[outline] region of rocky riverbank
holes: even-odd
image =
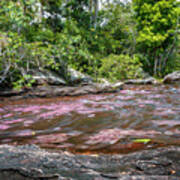
[[[29,180],[33,179],[56,180],[95,180],[114,179],[137,180],[144,180],[142,179],[151,180],[155,179],[162,180],[169,179],[176,180],[180,179],[180,147],[175,147],[161,148],[154,150],[147,150],[126,155],[75,155],[70,153],[64,152],[55,153],[40,149],[40,148],[34,145],[20,146],[15,147],[6,145],[0,145],[0,179],[7,180]]]
[[[123,86],[123,83],[119,82],[120,83],[110,84],[111,83],[105,84],[91,83],[91,84],[75,86],[39,86],[28,89],[20,90],[19,91],[15,90],[0,91],[0,97],[11,97],[15,96],[17,98],[15,99],[20,98],[25,97],[23,98],[34,97],[46,97],[65,96],[76,96],[90,94],[109,93],[118,92],[116,91],[122,90]]]
[[[73,71],[74,74],[72,76],[71,85],[63,84],[64,80],[60,79],[53,74],[35,76],[36,80],[37,80],[37,84],[31,88],[26,88],[19,90],[1,90],[0,93],[0,97],[1,99],[5,97],[15,97],[15,99],[33,97],[45,97],[66,96],[76,96],[90,94],[109,93],[118,92],[118,91],[123,89],[124,85],[132,85],[130,84],[139,85],[149,85],[147,84],[156,85],[160,85],[161,83],[156,80],[157,79],[151,77],[146,79],[137,79],[127,80],[123,82],[111,83],[107,81],[102,79],[103,83],[94,83],[90,77],[80,74],[78,74]],[[180,72],[178,71],[168,75],[163,79],[162,83],[167,84],[175,83],[179,83],[180,81]]]
[[[162,148],[144,150],[137,152],[120,155],[121,154],[111,155],[97,154],[91,155],[93,154],[86,155],[74,154],[67,152],[52,152],[41,149],[37,146],[33,145],[18,146],[0,145],[0,180],[37,180],[41,179],[48,180],[102,180],[112,179],[137,180],[154,180],[152,179],[164,180],[168,179],[176,180],[180,179],[180,147],[176,147],[177,143],[175,143]],[[73,96],[85,94],[93,94],[109,92],[116,92],[123,88],[131,87],[123,84],[146,84],[151,84],[151,81],[146,79],[145,81],[141,80],[136,80],[122,83],[112,84],[105,82],[102,84],[91,83],[85,84],[80,84],[77,86],[68,86],[58,85],[38,86],[29,90],[27,89],[19,91],[1,91],[1,98],[8,97],[8,98],[41,97],[64,96]],[[164,79],[163,83],[179,83],[180,77],[178,80],[178,73],[173,73],[170,80],[170,75]],[[176,108],[168,113],[175,113],[175,116],[171,116],[173,120],[176,115],[177,117]],[[10,123],[10,119],[5,123]],[[178,134],[176,134],[176,138],[179,138]],[[160,111],[155,113],[161,113]],[[176,120],[178,122],[178,116]],[[163,96],[158,96],[159,98]],[[156,82],[152,79],[153,82]]]

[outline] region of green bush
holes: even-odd
[[[121,80],[130,79],[141,78],[142,76],[142,65],[140,62],[138,57],[134,55],[132,58],[128,55],[122,55],[124,54],[118,55],[116,55],[112,54],[107,57],[103,59],[102,60],[102,65],[100,69],[100,73],[102,77],[108,78],[110,81],[114,81]]]
[[[178,18],[180,11],[178,5],[179,2],[176,0],[160,0],[156,1],[148,0],[133,0],[133,6],[135,14],[135,19],[137,26],[136,26],[138,34],[136,39],[137,45],[136,47],[138,52],[142,54],[147,57],[148,63],[146,69],[152,75],[161,77],[165,75],[166,68],[172,59],[173,54],[176,47],[176,43],[178,24]]]
[[[0,80],[0,84],[8,85],[9,87],[20,88],[24,86],[31,86],[34,81],[32,80],[31,75],[32,70],[38,70],[49,69],[54,71],[59,72],[64,68],[65,63],[61,60],[61,56],[60,52],[59,47],[51,44],[45,44],[42,42],[37,42],[27,43],[24,38],[24,37],[19,35],[16,33],[8,33],[8,44],[1,50],[0,55],[1,53],[0,60],[0,77],[2,77]],[[62,74],[66,74],[64,73],[62,72]]]

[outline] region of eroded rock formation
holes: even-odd
[[[169,84],[177,82],[180,82],[180,71],[175,71],[177,72],[174,72],[170,74],[169,74],[166,76],[165,77],[163,81],[163,83]]]
[[[115,179],[135,180],[139,179],[141,180],[145,179],[147,180],[156,179],[161,180],[167,179],[178,180],[180,177],[180,148],[178,147],[161,148],[152,150],[146,150],[141,152],[137,152],[127,155],[74,155],[70,153],[64,152],[54,153],[45,151],[34,145],[22,146],[15,147],[6,145],[2,145],[0,148],[0,179],[7,180],[30,180],[34,179],[57,180],[65,179],[72,180],[92,180]]]

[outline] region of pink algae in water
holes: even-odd
[[[168,110],[160,111],[157,110],[152,113],[155,115],[162,116],[173,115],[177,113],[177,112],[170,109],[166,109]]]
[[[143,100],[141,99],[136,101],[138,102],[136,103],[141,104],[159,104],[159,103],[153,100]]]
[[[39,106],[37,106],[33,105],[35,106],[22,107],[16,108],[12,110],[14,111],[18,112],[16,111],[21,112],[33,112],[38,110],[42,108]]]
[[[26,126],[26,127],[34,123],[34,121],[32,120],[28,120],[24,121],[24,126]]]
[[[129,90],[121,90],[120,93],[123,94],[127,94],[131,91]]]
[[[67,134],[63,133],[59,133],[59,134],[42,135],[37,137],[33,142],[35,143],[46,144],[50,143],[51,144],[61,143],[67,140],[69,137]]]
[[[152,122],[155,124],[160,125],[164,125],[173,126],[180,125],[180,120],[153,120]]]
[[[157,99],[164,98],[166,96],[159,94],[152,94],[154,95],[149,95],[148,98],[153,98]]]
[[[34,135],[34,132],[31,130],[26,129],[28,130],[23,130],[15,133],[15,136],[30,136]]]
[[[42,113],[39,115],[37,116],[40,118],[45,118],[49,117],[58,116],[65,114],[67,114],[71,112],[75,111],[81,114],[90,114],[95,112],[99,110],[97,109],[90,109],[90,108],[85,106],[82,102],[76,102],[78,103],[64,104],[64,105],[53,108],[52,109],[54,110]]]
[[[145,131],[141,130],[134,130],[132,129],[126,130],[115,128],[113,129],[106,129],[101,131],[93,136],[90,136],[87,141],[86,144],[93,144],[102,143],[109,144],[113,144],[120,140],[120,139],[124,138],[128,136],[145,137],[153,137],[155,135],[160,134],[162,133],[152,130]]]
[[[98,95],[99,96],[95,95],[91,95],[93,96],[89,96],[89,99],[94,101],[98,101],[103,100],[107,98],[106,96],[102,96]]]
[[[147,105],[142,104],[137,105],[141,108],[143,108]]]
[[[0,130],[5,130],[9,128],[11,127],[7,125],[2,125],[1,123],[0,128]]]
[[[118,99],[123,100],[130,100],[134,97],[132,96],[117,96]]]
[[[0,113],[5,111],[4,110],[3,108],[0,108]]]
[[[62,106],[53,106],[48,109],[50,109],[53,111],[50,111],[43,113],[39,115],[39,118],[45,118],[49,117],[58,116],[69,113],[70,112],[77,109],[80,105],[78,104],[73,104],[75,105],[71,104],[66,104]]]
[[[4,124],[12,124],[20,122],[25,121],[25,119],[19,118],[20,119],[12,120],[7,120],[2,123]]]
[[[14,114],[8,113],[10,114],[6,114],[1,117],[6,118],[13,116],[12,115]]]
[[[82,114],[92,114],[96,112],[97,112],[97,110],[89,109],[90,110],[86,109],[80,109],[82,110],[77,110],[77,113]]]

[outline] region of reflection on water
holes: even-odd
[[[96,153],[100,152],[107,153],[126,153],[138,150],[163,146],[175,145],[180,146],[180,85],[174,85],[169,86],[162,85],[160,86],[129,86],[127,91],[126,89],[114,94],[89,95],[77,97],[64,97],[40,99],[40,98],[17,100],[5,100],[0,102],[0,144],[37,144],[45,148],[52,148],[58,150],[68,150],[77,153]],[[148,143],[137,142],[136,139],[150,139]]]

